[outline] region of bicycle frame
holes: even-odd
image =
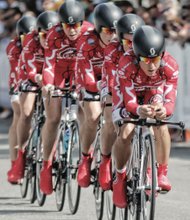
[[[178,126],[184,129],[184,123],[180,122],[159,121],[154,119],[145,119],[131,120],[133,119],[122,122],[123,123],[131,123],[136,125],[134,132],[134,135],[132,143],[132,153],[127,165],[127,175],[129,180],[127,186],[128,207],[126,209],[125,215],[125,219],[133,219],[137,220],[144,219],[154,220],[155,210],[156,195],[159,190],[157,182],[157,170],[155,156],[155,146],[154,141],[153,134],[150,129],[151,126],[159,126],[168,124]],[[151,166],[151,182],[147,183],[147,168]],[[150,206],[148,209],[148,202]]]

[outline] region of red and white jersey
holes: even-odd
[[[97,81],[101,80],[102,72],[102,67],[104,59],[104,50],[105,49],[100,46],[100,39],[98,35],[95,31],[96,30],[90,30],[92,31],[87,31],[80,39],[77,46],[77,53],[78,51],[77,58],[77,83],[79,84],[88,91],[91,92],[97,92],[99,91],[97,87]]]
[[[93,29],[93,25],[91,23],[84,21],[82,25],[81,32],[80,36],[74,41],[72,41],[68,38],[64,32],[61,24],[59,24],[53,27],[47,32],[46,39],[45,58],[45,62],[43,70],[43,85],[45,85],[49,84],[54,85],[59,88],[64,88],[65,86],[65,80],[69,81],[71,86],[73,83],[76,65],[76,59],[77,43],[84,32],[85,32],[89,29]]]
[[[21,42],[20,41],[18,37],[14,38],[16,39],[11,40],[6,49],[6,51],[9,61],[10,65],[9,82],[9,87],[10,91],[15,92],[16,88],[17,90],[18,76],[18,65],[20,54],[22,50]]]
[[[102,81],[101,88],[102,92],[104,90],[108,92],[110,94],[112,94],[112,90],[113,86],[114,78],[118,65],[121,55],[123,55],[124,51],[122,45],[116,40],[114,40],[105,48],[104,53],[104,60],[102,72]]]
[[[32,31],[26,35],[23,44],[23,48],[22,52],[20,56],[20,61],[19,65],[20,69],[19,74],[19,79],[22,81],[29,80],[35,83],[35,75],[40,73],[41,75],[44,63],[44,50],[39,41],[39,37],[37,32],[36,31]]]
[[[126,52],[121,58],[119,62],[118,71],[115,76],[113,94],[113,99],[114,105],[113,110],[117,110],[116,109],[124,106],[128,113],[129,112],[135,115],[138,115],[138,108],[140,104],[163,103],[164,107],[165,107],[167,112],[167,116],[171,115],[174,111],[175,102],[177,93],[178,69],[178,65],[173,57],[169,53],[165,52],[161,62],[161,66],[154,75],[150,77],[146,75],[140,67],[133,53],[134,52]],[[120,88],[120,93],[118,93],[118,88]],[[142,103],[137,102],[141,99]]]

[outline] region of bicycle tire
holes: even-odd
[[[32,159],[32,152],[33,144],[34,140],[35,130],[33,130],[29,138],[28,144],[27,145],[25,149],[26,153],[26,160],[25,165],[24,176],[22,180],[21,181],[20,188],[21,192],[21,196],[22,198],[26,198],[28,190],[29,183],[31,175],[31,163],[33,162]]]
[[[140,180],[141,180],[139,184],[140,190],[141,188],[140,193],[139,197],[140,197],[139,201],[140,201],[138,206],[136,210],[136,220],[154,220],[155,209],[155,205],[156,185],[156,176],[155,157],[154,146],[152,136],[151,134],[147,134],[143,139],[144,143],[143,151],[144,151],[143,155],[141,157],[141,165]],[[152,176],[151,181],[147,187],[147,168],[150,167],[152,172],[151,173]]]
[[[94,151],[93,155],[94,159],[92,162],[92,169],[94,172],[94,193],[95,201],[96,215],[98,220],[102,220],[103,216],[104,208],[104,192],[102,188],[100,186],[98,180],[99,165],[101,160],[100,140],[100,134],[98,131],[95,143]]]
[[[81,149],[79,133],[79,127],[77,121],[73,121],[71,126],[70,129],[70,134],[68,150],[67,155],[68,153],[68,168],[67,172],[68,186],[68,196],[69,208],[71,213],[74,214],[77,212],[79,206],[80,198],[81,188],[78,184],[77,179],[77,173],[79,162],[81,158]]]
[[[128,161],[127,166],[127,176],[129,181],[127,183],[127,190],[128,204],[126,208],[120,210],[120,213],[122,217],[119,218],[122,220],[136,220],[138,219],[139,197],[139,193],[137,189],[137,187],[139,184],[140,163],[141,159],[141,145],[142,135],[142,131],[140,127],[136,127],[135,129],[136,131],[134,134],[132,141],[132,145],[131,150],[132,150],[130,158]]]
[[[58,211],[62,211],[64,206],[66,190],[66,183],[67,179],[66,177],[67,169],[67,165],[66,152],[64,148],[63,150],[64,140],[63,136],[64,138],[63,132],[64,134],[65,128],[63,131],[61,130],[60,134],[58,136],[58,140],[56,148],[54,164],[56,165],[52,166],[55,168],[53,170],[54,174],[54,188],[55,192],[56,206]],[[63,128],[59,128],[61,129]]]
[[[40,186],[40,173],[42,166],[42,150],[41,139],[39,135],[38,137],[36,153],[36,195],[37,201],[39,206],[43,206],[45,202],[46,198],[46,196],[42,191],[41,193]]]
[[[121,220],[130,220],[128,216],[128,209],[126,208],[122,208],[124,209],[117,208],[117,210],[119,213],[118,219]]]
[[[143,208],[143,218],[140,219],[145,219],[154,220],[155,213],[156,195],[156,167],[155,154],[155,150],[153,136],[150,134],[149,134],[145,136],[145,146],[147,153],[147,157],[145,157],[145,160],[143,172],[142,172],[144,176],[144,183],[146,186],[147,182],[147,169],[148,165],[146,161],[150,160],[149,161],[149,165],[151,169],[151,179],[152,181],[150,183],[150,195],[148,199],[147,198],[146,192],[144,192],[142,198],[145,200],[141,202],[146,206],[144,207]],[[150,203],[149,206],[151,207],[147,207],[148,205],[148,203]],[[150,158],[147,158],[148,157]],[[145,209],[147,210],[144,210]]]
[[[105,208],[106,212],[107,220],[114,220],[116,216],[116,207],[113,203],[112,196],[112,192],[110,189],[109,191],[105,191],[105,196],[104,194],[105,198]]]
[[[33,177],[29,179],[30,192],[30,196],[29,199],[31,204],[35,202],[36,198],[36,176],[33,176]]]
[[[28,190],[28,186],[29,182],[28,175],[27,174],[28,172],[25,168],[24,175],[24,176],[20,183],[20,188],[21,196],[22,198],[26,198]]]

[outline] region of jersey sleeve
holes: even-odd
[[[94,72],[92,63],[90,59],[90,54],[93,49],[92,47],[88,45],[88,41],[86,36],[82,36],[77,46],[77,70],[79,75],[80,73],[80,77],[78,74],[78,82],[82,83],[83,87],[89,92],[98,92],[98,90]]]
[[[165,68],[166,82],[165,81],[164,92],[164,107],[166,108],[167,116],[168,116],[172,115],[174,111],[177,94],[177,88],[178,78],[179,70],[178,65],[175,60],[171,57],[170,57],[168,61],[168,63]]]
[[[131,77],[130,77],[132,70],[131,71],[132,65],[130,59],[129,60],[126,56],[122,56],[122,57],[119,62],[118,71],[118,80],[116,77],[116,79],[118,82],[120,89],[120,90],[123,95],[123,99],[126,110],[131,113],[135,115],[137,115],[137,110],[138,106],[137,97],[133,81]],[[125,64],[128,63],[128,65]]]
[[[119,59],[121,55],[121,51],[119,49],[118,42],[115,42],[115,41],[111,43],[110,44],[105,50],[104,59],[102,74],[102,89],[106,87],[107,87],[109,92],[112,93],[112,89],[114,85],[114,78],[118,65]]]
[[[18,76],[18,65],[19,55],[14,53],[13,55],[13,53],[15,45],[15,41],[13,39],[8,45],[6,49],[7,56],[9,61],[10,66],[9,79],[8,83],[9,85],[9,89],[11,90],[15,90],[16,86],[17,86]]]
[[[42,72],[42,79],[43,85],[45,85],[49,84],[54,85],[55,69],[57,52],[61,47],[62,38],[61,29],[59,25],[55,26],[53,28],[48,31],[45,44],[46,44],[46,49],[45,47],[44,53],[45,59]]]

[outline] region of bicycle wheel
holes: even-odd
[[[77,212],[79,204],[80,198],[81,187],[78,185],[77,178],[77,172],[79,163],[81,156],[81,149],[79,135],[79,129],[77,121],[73,121],[71,126],[70,129],[70,135],[68,149],[68,153],[67,151],[68,157],[68,170],[67,174],[68,184],[68,195],[69,207],[72,214],[74,214]]]
[[[42,191],[41,193],[40,186],[40,173],[42,166],[42,150],[41,139],[39,135],[38,138],[36,153],[36,195],[37,201],[39,206],[43,206],[45,202],[46,196]]]
[[[116,211],[116,207],[113,203],[112,196],[112,192],[110,189],[109,191],[105,191],[105,196],[104,194],[105,198],[105,207],[107,218],[109,220],[113,220],[115,219]]]
[[[29,179],[29,183],[30,193],[30,198],[29,196],[30,203],[34,203],[36,199],[36,176],[34,175],[35,176],[31,176],[33,177]]]
[[[94,178],[93,183],[94,181],[94,193],[95,199],[96,215],[98,220],[101,220],[103,216],[104,204],[104,192],[100,186],[98,182],[98,174],[99,166],[101,159],[100,142],[100,135],[98,131],[95,142],[95,146],[93,155],[94,159],[92,162],[92,173]]]
[[[128,209],[126,208],[122,208],[124,209],[117,208],[117,211],[115,212],[118,212],[118,219],[121,220],[130,220],[130,218],[131,220],[130,215],[128,215]]]
[[[139,187],[139,183],[141,166],[140,161],[141,163],[141,156],[142,154],[141,149],[141,145],[142,131],[140,127],[136,127],[132,142],[131,149],[131,155],[127,163],[127,179],[128,177],[127,186],[127,193],[128,203],[127,208],[119,210],[121,220],[137,220],[138,218],[139,209],[141,204]]]
[[[28,176],[28,171],[25,167],[24,176],[20,183],[20,188],[21,196],[22,198],[26,198],[28,189],[28,185],[29,181]]]
[[[105,191],[105,209],[107,217],[108,220],[114,220],[116,217],[116,207],[113,203],[113,197],[112,199],[113,195],[112,190],[107,190],[109,191]],[[111,178],[115,179],[115,172],[116,174],[115,169],[114,160],[112,157],[111,163],[112,161],[111,165],[112,169],[112,175],[113,177]]]
[[[32,133],[32,138],[30,146],[29,151],[30,158],[28,158],[30,162],[29,165],[28,169],[29,171],[29,186],[30,192],[29,197],[30,203],[34,203],[36,199],[36,151],[38,142],[39,126],[37,126],[34,130],[33,135]]]
[[[154,220],[155,213],[156,193],[156,170],[155,153],[154,142],[153,138],[151,134],[147,134],[144,139],[144,150],[142,158],[142,166],[141,177],[140,175],[142,189],[141,192],[141,212],[139,212],[139,218],[137,219],[145,219]],[[151,179],[148,180],[147,175],[147,170],[148,166],[151,170]]]
[[[132,179],[129,183],[132,194],[128,193],[128,197],[129,203],[127,208],[126,217],[127,220],[154,220],[155,206],[156,184],[155,161],[155,157],[153,141],[151,134],[148,134],[145,136],[140,135],[136,142],[135,148],[133,156],[132,168]],[[147,175],[147,170],[148,166],[152,171],[152,180],[148,182]]]
[[[53,164],[53,169],[54,183],[54,187],[53,187],[55,191],[56,205],[58,211],[61,211],[63,208],[65,200],[66,189],[67,175],[67,153],[63,146],[64,146],[64,140],[63,135],[64,129],[62,132],[62,129],[60,133],[58,136],[58,140],[56,148],[55,157]]]
[[[21,194],[22,198],[25,198],[27,196],[29,181],[30,183],[30,179],[32,176],[32,172],[33,156],[33,145],[35,145],[35,137],[36,133],[35,130],[33,130],[29,138],[29,140],[27,145],[25,149],[26,153],[26,160],[25,165],[24,176],[22,180],[21,181],[21,186],[20,184]]]

